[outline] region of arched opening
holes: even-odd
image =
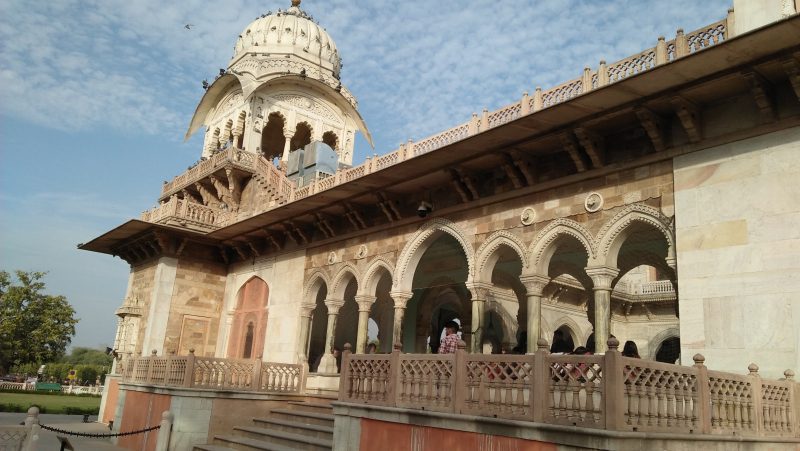
[[[221,133],[219,128],[216,128],[213,133],[211,139],[210,146],[209,144],[210,149],[215,150],[219,150],[220,146],[220,133]]]
[[[312,321],[309,339],[308,359],[309,369],[310,372],[317,372],[320,361],[325,352],[326,333],[328,318],[328,311],[327,307],[324,303],[327,295],[327,286],[324,281],[319,279],[312,285],[311,294],[314,300],[315,307],[312,313]]]
[[[333,149],[338,153],[339,149],[337,148],[338,144],[338,137],[335,132],[330,131],[326,131],[322,136],[322,141]]]
[[[355,296],[357,291],[357,282],[355,276],[351,275],[345,287],[343,297],[344,303],[338,313],[334,338],[333,347],[342,352],[346,343],[350,343],[351,347],[355,347],[357,341],[358,319],[358,306],[355,300]]]
[[[251,358],[252,356],[254,335],[254,326],[253,322],[249,322],[247,326],[247,331],[245,336],[243,356],[245,358]]]
[[[311,126],[305,122],[301,122],[296,125],[295,132],[293,136],[290,141],[290,152],[304,147],[311,142],[312,130]]]
[[[277,157],[281,157],[284,149],[285,141],[284,133],[285,121],[282,115],[278,112],[274,112],[269,114],[267,122],[262,131],[260,150],[261,154],[268,160],[272,160]]]
[[[575,349],[576,337],[575,333],[568,325],[564,324],[559,327],[554,331],[551,342],[550,353],[570,353]]]
[[[394,304],[390,294],[392,280],[391,275],[385,268],[381,268],[378,272],[379,276],[374,293],[376,300],[372,305],[370,311],[370,327],[374,327],[374,335],[370,335],[368,342],[378,341],[378,352],[391,352],[393,340],[392,333],[394,314]],[[369,334],[373,333],[370,329]]]
[[[656,361],[661,362],[674,364],[679,363],[680,357],[680,341],[679,337],[671,337],[666,339],[660,344],[655,356]]]
[[[236,147],[240,149],[244,149],[244,135],[246,120],[246,116],[247,116],[246,112],[242,111],[239,115],[237,122],[236,130],[239,132],[239,135],[236,143],[234,143]]]
[[[465,285],[468,275],[468,264],[465,252],[458,240],[446,233],[437,230],[430,239],[430,244],[420,257],[413,271],[412,286],[413,296],[408,302],[404,321],[402,343],[405,352],[435,352],[438,348],[440,335],[445,323],[458,318],[462,327],[462,337],[468,335],[471,322],[471,314],[470,295]]]
[[[268,309],[269,287],[263,280],[254,276],[241,287],[237,296],[237,301],[233,316],[227,354],[231,358],[241,358],[262,357],[268,316]]]
[[[525,287],[520,283],[520,276],[522,272],[522,260],[518,251],[514,249],[508,244],[500,244],[488,259],[486,263],[491,270],[491,288],[486,300],[486,311],[483,323],[483,331],[484,353],[490,348],[492,353],[498,353],[503,349],[510,352],[513,348],[518,350],[519,336],[527,330],[527,308]]]

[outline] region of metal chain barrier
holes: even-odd
[[[43,424],[38,425],[43,429],[54,432],[70,435],[81,437],[98,438],[102,438],[119,437],[139,434],[159,429],[162,425],[157,425],[152,427],[134,431],[115,433],[89,433],[69,431],[53,427],[47,426]]]

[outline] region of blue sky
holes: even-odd
[[[289,0],[247,0],[162,2],[153,0],[67,0],[41,1],[7,0],[0,2],[0,269],[47,270],[48,292],[66,295],[81,317],[74,346],[103,346],[112,344],[117,321],[113,313],[124,298],[129,268],[121,259],[77,250],[76,246],[138,215],[155,204],[162,182],[179,174],[200,157],[202,136],[182,142],[188,123],[203,92],[200,82],[227,66],[236,37],[256,16],[289,6]],[[732,0],[678,0],[664,1],[490,0],[304,0],[301,7],[316,18],[334,39],[344,60],[342,81],[355,95],[376,144],[375,153],[384,154],[411,137],[415,141],[468,120],[471,114],[518,101],[524,91],[551,87],[580,75],[584,66],[596,67],[601,59],[612,62],[655,45],[658,36],[674,37],[677,27],[689,31],[724,18]],[[363,139],[356,142],[356,162],[372,151]]]

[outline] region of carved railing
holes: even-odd
[[[303,393],[305,384],[305,375],[304,365],[264,362],[257,359],[233,359],[202,357],[197,357],[191,350],[189,356],[152,356],[129,359],[118,365],[118,371],[122,376],[122,382],[127,383],[155,386],[218,390],[227,391],[251,391],[267,393]]]
[[[581,76],[544,91],[537,88],[534,95],[529,97],[526,93],[521,100],[492,112],[484,111],[481,119],[475,115],[468,121],[415,143],[410,141],[396,150],[385,155],[367,160],[361,165],[340,171],[334,176],[312,182],[305,186],[297,188],[270,162],[257,155],[234,148],[223,150],[200,162],[162,187],[162,197],[177,193],[183,188],[229,165],[255,171],[254,177],[260,178],[266,189],[272,190],[273,199],[254,213],[264,212],[288,202],[296,201],[387,168],[406,160],[428,153],[492,128],[497,127],[526,115],[557,105],[594,90],[612,84],[720,43],[729,38],[729,21],[734,16],[731,10],[727,18],[686,34],[679,29],[674,40],[666,41],[660,37],[656,46],[624,59],[607,65],[602,60],[596,71],[586,68]],[[156,222],[172,215],[181,215],[176,206],[164,207],[163,205],[142,215],[142,220]],[[217,217],[209,224],[211,214],[197,214],[199,219],[192,219],[202,226],[216,228],[226,224]]]
[[[702,355],[695,355],[693,366],[683,366],[621,356],[616,338],[608,341],[609,349],[604,355],[550,355],[545,341],[540,340],[538,352],[527,355],[495,355],[467,354],[462,341],[456,354],[403,354],[397,349],[391,354],[352,354],[346,344],[342,365],[339,401],[345,402],[501,418],[618,431],[800,438],[798,419],[800,385],[794,381],[794,373],[788,369],[783,380],[764,380],[758,374],[758,367],[751,364],[749,376],[707,370]]]

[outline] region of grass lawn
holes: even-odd
[[[0,395],[0,405],[16,404],[21,406],[25,412],[32,405],[37,405],[45,411],[42,413],[64,413],[67,408],[87,410],[86,411],[92,410],[96,413],[98,411],[101,399],[100,397],[77,396],[67,395],[46,395],[27,392],[21,393],[14,393],[2,392]]]

